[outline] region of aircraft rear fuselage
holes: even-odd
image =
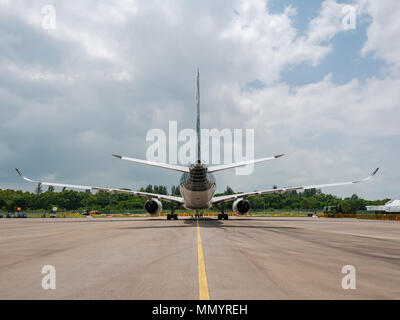
[[[214,176],[210,173],[207,172],[207,168],[201,164],[194,164],[190,169],[189,173],[184,173],[181,178],[180,183],[180,191],[185,201],[184,207],[187,209],[207,209],[211,207],[210,201],[214,195],[216,187],[215,180]]]

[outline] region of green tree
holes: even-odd
[[[341,209],[343,213],[350,213],[351,211],[351,204],[350,202],[346,200],[347,201],[343,201],[341,204]]]
[[[227,186],[225,191],[224,194],[225,195],[230,195],[234,194],[234,193],[233,189],[229,186]]]

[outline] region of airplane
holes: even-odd
[[[197,120],[196,124],[197,144],[197,161],[189,166],[174,165],[132,158],[114,154],[113,156],[119,159],[167,169],[182,172],[179,186],[182,197],[156,194],[126,189],[110,188],[38,181],[27,178],[22,174],[20,170],[16,169],[17,173],[28,182],[57,187],[86,190],[103,191],[111,193],[119,193],[128,194],[139,197],[144,197],[148,199],[144,207],[145,211],[152,216],[156,216],[160,214],[162,210],[162,201],[170,202],[172,205],[171,213],[167,215],[167,220],[178,219],[175,210],[181,206],[190,210],[196,210],[197,214],[201,210],[208,209],[215,205],[221,212],[218,216],[218,220],[227,220],[229,216],[225,212],[225,203],[229,201],[234,201],[232,206],[233,212],[237,215],[242,216],[246,214],[251,210],[248,197],[253,196],[259,196],[274,193],[283,193],[288,191],[314,189],[355,184],[368,181],[378,172],[379,168],[375,169],[370,176],[363,179],[345,182],[281,188],[219,196],[214,196],[216,189],[216,181],[213,173],[224,170],[262,162],[277,159],[283,156],[283,154],[257,159],[208,167],[202,163],[201,158],[200,115],[200,74],[197,69],[197,94],[196,98],[197,106]]]

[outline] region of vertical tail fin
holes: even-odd
[[[196,124],[197,140],[197,163],[201,164],[201,142],[200,123],[200,78],[199,69],[197,69],[197,120]]]

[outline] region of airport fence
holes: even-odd
[[[307,216],[311,216],[317,213],[317,210],[306,210],[300,209],[302,210],[290,209],[269,209],[265,210],[261,209],[255,209],[251,211],[251,212],[253,216],[269,216],[273,217],[278,216],[285,216],[294,217],[298,216],[302,217]]]
[[[342,214],[344,213],[336,214],[330,214],[324,213],[326,214],[318,214],[318,217],[325,218],[350,218],[357,219],[378,220],[393,220],[397,221],[400,220],[400,213],[396,214],[386,214],[382,213],[378,214],[364,214],[366,213],[358,214]]]

